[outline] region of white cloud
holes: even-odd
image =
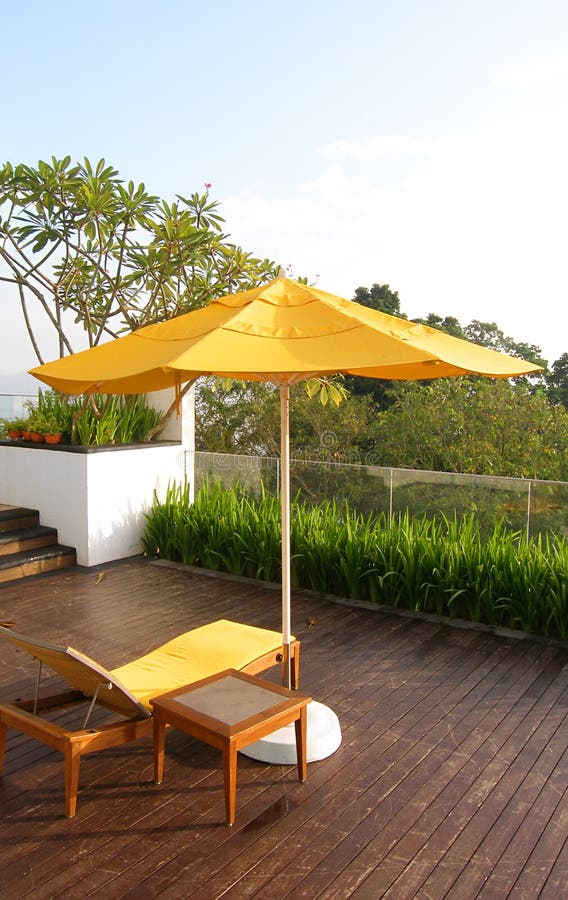
[[[518,64],[503,71],[497,78],[495,82],[498,86],[505,86],[509,85],[518,88],[549,85],[568,74],[568,55],[533,60],[524,64]]]
[[[428,152],[429,145],[426,141],[407,135],[381,135],[358,140],[340,140],[329,143],[319,151],[324,158],[360,161],[366,161],[394,157],[419,155]]]
[[[311,182],[271,189],[268,185],[224,200],[224,211],[234,238],[253,251],[292,265],[295,275],[317,276],[320,287],[351,297],[356,286],[385,281],[400,293],[403,310],[413,317],[431,312],[457,316],[464,325],[474,318],[495,322],[516,340],[539,344],[551,362],[568,349],[568,311],[565,265],[567,234],[568,179],[565,162],[568,154],[568,124],[544,113],[538,117],[519,116],[486,126],[466,136],[442,136],[427,143],[416,140],[424,151],[420,156],[407,155],[403,141],[399,143],[404,172],[386,188],[380,154],[362,166],[353,139],[336,145],[351,148],[340,163],[326,164]],[[385,136],[360,146],[394,146],[401,138]]]

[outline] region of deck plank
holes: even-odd
[[[341,749],[327,760],[310,764],[307,782],[299,784],[294,767],[264,765],[240,756],[236,825],[225,827],[220,757],[216,750],[175,731],[168,734],[165,781],[153,785],[151,739],[89,756],[82,760],[77,818],[63,817],[63,766],[59,754],[10,730],[0,791],[0,862],[2,898],[112,897],[231,898],[315,897],[408,898],[413,896],[562,897],[568,877],[568,647],[450,626],[446,623],[337,604],[296,591],[293,601],[293,630],[302,642],[301,688],[337,711],[344,732]],[[0,588],[0,618],[14,620],[17,630],[58,643],[68,643],[112,668],[189,629],[221,617],[279,629],[280,594],[269,586],[156,565],[135,558],[92,570],[76,567]],[[34,691],[35,665],[25,654],[4,650],[0,656],[0,699],[8,700]],[[75,713],[55,713],[58,722],[72,723]],[[61,684],[56,677],[45,680],[48,688]],[[279,680],[277,668],[266,677]]]

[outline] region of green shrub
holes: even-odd
[[[92,395],[92,403],[85,405],[75,417],[72,435],[74,443],[85,445],[123,444],[127,443],[146,442],[150,433],[155,432],[163,414],[148,405],[146,395],[141,395]]]
[[[38,391],[37,402],[27,404],[29,425],[41,433],[61,433],[75,444],[86,446],[145,442],[158,433],[163,413],[148,406],[146,395],[92,395],[88,403],[79,397],[68,397],[55,391]]]
[[[472,514],[461,518],[411,519],[408,513],[394,518],[390,525],[387,514],[365,516],[331,500],[315,506],[295,500],[291,509],[292,583],[296,587],[389,606],[459,618],[500,627],[519,628],[531,633],[568,639],[568,543],[562,537],[540,537],[527,542],[525,532],[512,532],[498,520],[487,537]],[[146,555],[270,581],[281,580],[280,505],[278,498],[263,491],[259,499],[253,499],[238,487],[226,491],[219,483],[206,483],[190,506],[188,486],[170,486],[165,501],[155,503],[147,518],[143,544]]]

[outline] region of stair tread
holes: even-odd
[[[76,566],[76,548],[58,543],[58,533],[56,527],[40,525],[40,514],[37,509],[0,503],[0,583],[21,580],[49,572]]]
[[[29,539],[45,536],[56,535],[58,530],[50,526],[43,526],[39,525],[25,528],[14,529],[10,531],[0,532],[0,544],[7,544],[14,541]]]
[[[47,547],[24,551],[0,557],[0,570],[7,569],[22,564],[32,563],[41,560],[53,559],[58,557],[70,555],[75,555],[75,549],[64,545],[56,544]]]
[[[6,508],[0,508],[0,522],[7,520],[22,518],[28,518],[31,516],[39,516],[39,511],[35,509],[16,506],[12,507],[10,506]]]

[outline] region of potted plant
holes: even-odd
[[[6,435],[12,440],[21,440],[23,436],[23,432],[27,425],[27,420],[19,418],[12,419],[6,419],[2,420],[2,436]]]
[[[43,414],[38,410],[34,408],[28,420],[28,427],[30,435],[30,440],[35,443],[43,442],[44,438],[45,422]]]
[[[44,414],[43,419],[43,432],[46,444],[57,444],[61,441],[64,431],[68,429],[68,424],[62,420],[62,417],[58,411],[51,411]]]
[[[74,414],[78,408],[78,403],[75,401],[74,403],[62,402],[55,403],[52,408],[45,411],[47,429],[45,433],[47,441],[51,443],[59,443],[63,438],[67,441],[71,441],[71,434]]]

